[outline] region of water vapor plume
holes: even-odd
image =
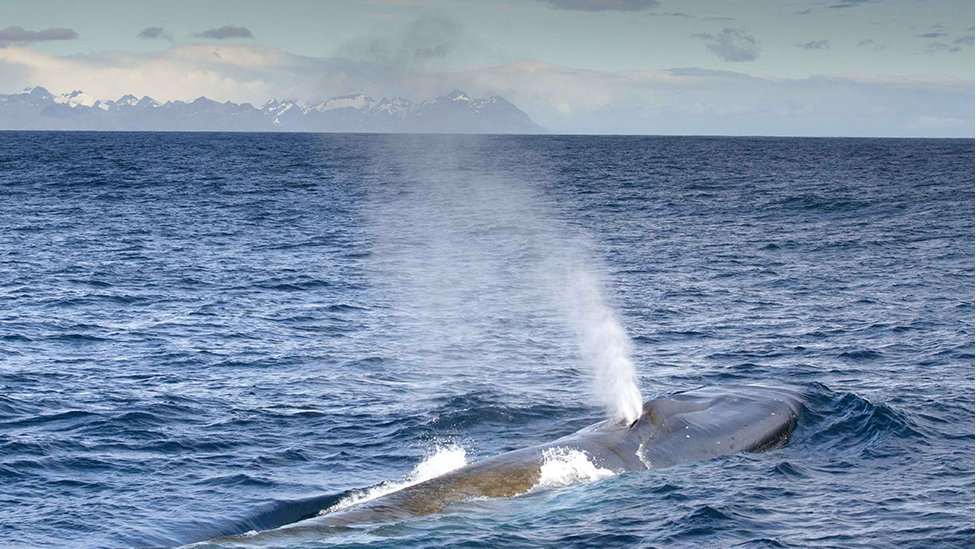
[[[374,248],[371,256],[378,271],[377,283],[389,288],[398,330],[404,333],[394,344],[407,347],[396,354],[420,362],[414,368],[428,373],[431,383],[445,384],[444,390],[456,393],[485,391],[516,395],[521,399],[578,400],[585,388],[615,421],[634,421],[643,410],[631,341],[605,291],[603,262],[582,228],[569,222],[578,213],[568,199],[545,191],[551,176],[543,169],[535,174],[506,174],[504,167],[492,164],[503,160],[490,138],[391,138],[396,147],[374,162],[379,182],[370,192]],[[591,382],[581,386],[565,380],[579,375],[577,365],[587,372]],[[540,387],[565,387],[565,392],[534,395],[533,381]]]
[[[631,423],[640,416],[643,406],[642,397],[638,388],[638,378],[633,358],[633,344],[614,309],[608,305],[603,296],[602,285],[591,271],[579,268],[567,272],[565,309],[567,317],[575,331],[582,357],[592,370],[595,394],[613,419]]]

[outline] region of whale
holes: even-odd
[[[779,448],[788,442],[802,407],[802,397],[790,390],[752,385],[743,386],[704,387],[680,392],[646,402],[638,419],[630,423],[618,420],[603,421],[556,440],[496,455],[464,466],[442,475],[368,501],[333,511],[326,510],[316,516],[267,531],[223,538],[229,540],[259,542],[262,535],[314,535],[331,529],[353,527],[363,524],[400,521],[440,512],[455,504],[469,499],[514,497],[528,492],[540,484],[546,459],[556,452],[582,452],[595,467],[617,473],[658,469],[745,452],[762,452]]]

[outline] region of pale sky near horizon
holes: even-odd
[[[239,1],[89,2],[0,0],[0,93],[10,93],[31,85],[42,85],[59,94],[77,88],[104,99],[131,93],[167,100],[198,97],[260,103],[272,97],[316,100],[352,92],[425,99],[459,87],[474,95],[502,94],[552,131],[588,133],[704,133],[790,135],[894,135],[973,136],[974,2],[953,0],[804,0],[707,2],[691,0],[494,0]]]

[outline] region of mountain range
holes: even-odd
[[[540,133],[545,132],[522,111],[499,95],[477,100],[458,90],[428,101],[416,102],[397,97],[377,100],[362,94],[338,97],[317,103],[271,100],[258,107],[248,103],[219,102],[202,97],[189,102],[179,101],[159,102],[147,96],[140,98],[128,94],[116,100],[97,99],[79,90],[57,96],[38,86],[14,94],[0,95],[0,130],[88,130],[111,131],[244,131],[410,133]]]

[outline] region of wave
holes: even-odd
[[[927,444],[927,437],[911,416],[886,403],[876,403],[854,392],[836,392],[819,383],[814,383],[806,394],[806,407],[807,419],[796,432],[796,443],[821,447],[829,447],[835,452],[845,451],[859,453],[877,451],[878,447],[885,446],[900,439],[914,439],[915,444]]]

